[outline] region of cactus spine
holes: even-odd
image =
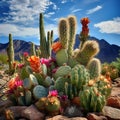
[[[73,55],[72,54],[74,47],[75,41],[76,29],[76,25],[77,21],[76,23],[76,17],[74,16],[70,16],[68,17],[69,29],[69,35],[68,48],[68,55],[69,57]]]
[[[81,64],[85,66],[87,66],[90,60],[96,55],[97,55],[97,54],[99,51],[99,46],[97,42],[95,41],[86,41],[83,46],[81,50],[80,49],[75,57],[76,60]]]
[[[44,26],[44,20],[43,15],[44,14],[40,13],[40,17],[39,21],[40,21],[39,27],[40,33],[40,51],[43,51],[41,53],[41,57],[46,58],[48,58],[47,50],[47,46],[45,33]]]
[[[61,18],[59,24],[59,38],[63,48],[66,49],[68,48],[68,35],[69,31],[68,33],[69,29],[68,23],[67,19],[63,18]]]
[[[9,67],[9,71],[13,70],[14,56],[14,48],[13,43],[12,34],[9,34],[9,44],[7,50],[8,57]]]
[[[89,63],[87,67],[89,69],[90,77],[91,79],[95,79],[99,77],[101,72],[101,63],[99,59],[95,58],[93,58]]]
[[[36,55],[35,47],[34,43],[31,43],[31,55]]]

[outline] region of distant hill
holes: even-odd
[[[120,49],[120,46],[114,45],[112,45],[107,42],[103,39],[100,40],[94,37],[91,37],[88,39],[92,40],[96,40],[99,44],[100,48],[100,52],[99,53],[96,57],[100,59],[102,63],[105,62],[109,62],[109,63],[115,60],[116,60],[117,56],[118,57]],[[14,40],[15,57],[17,59],[19,59],[19,54],[23,54],[23,52],[27,52],[30,53],[30,50],[31,42],[27,42],[23,40]],[[6,49],[8,45],[8,43],[4,44],[1,44],[0,42],[0,53],[6,53]],[[80,44],[79,35],[76,35],[76,42],[74,48],[78,48],[79,44]],[[36,44],[36,48],[38,47]],[[59,39],[54,40],[56,41]]]

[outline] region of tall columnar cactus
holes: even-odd
[[[101,72],[101,63],[99,59],[95,58],[91,59],[87,67],[89,70],[91,80],[92,79],[96,79],[100,76]]]
[[[31,55],[36,55],[35,47],[34,43],[31,43]]]
[[[69,29],[68,23],[67,19],[63,18],[61,18],[59,24],[59,39],[61,43],[63,48],[66,49],[68,48],[68,43],[69,35],[68,37],[69,33],[68,35],[69,31],[68,33]]]
[[[9,65],[9,70],[11,71],[13,69],[14,57],[14,48],[13,43],[12,34],[9,34],[9,44],[7,50],[8,59]]]
[[[68,56],[71,57],[72,55],[72,54],[74,47],[75,42],[76,28],[77,22],[76,21],[76,17],[74,16],[69,16],[68,19],[69,29],[68,33],[69,31],[69,35],[68,46]]]
[[[52,44],[51,36],[51,32],[49,30],[47,33],[47,45],[48,51],[48,55],[51,56],[51,42]]]
[[[51,46],[52,44],[54,39],[53,36],[53,30],[51,30]]]
[[[45,32],[44,27],[44,20],[43,15],[44,14],[40,13],[39,23],[40,21],[39,25],[40,35],[40,51],[43,51],[41,53],[41,57],[46,58],[48,58],[47,45]]]
[[[87,66],[90,60],[96,55],[97,55],[97,54],[99,51],[99,44],[95,41],[86,41],[81,50],[79,50],[75,57],[76,60],[81,64]]]

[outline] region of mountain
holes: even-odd
[[[99,53],[96,57],[100,59],[102,63],[106,62],[110,62],[109,63],[115,60],[117,60],[115,59],[119,56],[120,46],[114,45],[112,45],[107,42],[103,39],[100,40],[94,37],[91,37],[88,39],[92,40],[96,40],[99,44],[100,48],[100,52]],[[22,53],[26,52],[30,53],[31,42],[27,42],[22,40],[14,40],[13,43],[14,41],[15,56],[16,59],[19,59],[19,54],[24,54]],[[6,49],[8,45],[8,43],[4,44],[1,44],[0,42],[0,53],[6,53]],[[76,42],[74,48],[78,48],[80,43],[79,36],[77,33],[76,38]],[[36,44],[36,48],[38,47]],[[56,41],[59,39],[54,40]]]

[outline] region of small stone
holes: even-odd
[[[21,117],[21,115],[22,111],[26,109],[28,107],[24,106],[13,106],[6,109],[9,110],[13,113],[15,119],[16,118]]]
[[[64,116],[71,117],[82,117],[83,116],[83,112],[82,114],[80,107],[74,106],[68,106],[63,113]]]
[[[106,120],[108,119],[104,116],[99,115],[101,116],[99,116],[93,113],[89,113],[87,116],[87,119],[90,120]]]
[[[116,96],[111,96],[113,97],[109,97],[107,101],[107,106],[110,106],[116,108],[120,108],[120,97]]]
[[[10,100],[6,100],[4,101],[0,101],[0,114],[4,112],[5,109],[13,105],[13,104]]]
[[[51,118],[45,119],[48,120],[87,120],[87,118],[81,117],[76,117],[70,118],[60,115],[56,115],[58,116],[55,116]]]
[[[33,105],[30,106],[23,111],[22,112],[22,117],[26,118],[30,120],[44,120],[44,114],[38,111],[38,109]]]
[[[119,109],[107,106],[104,106],[103,109],[102,113],[103,111],[103,115],[107,116],[108,117],[116,120],[120,120],[120,110]]]

